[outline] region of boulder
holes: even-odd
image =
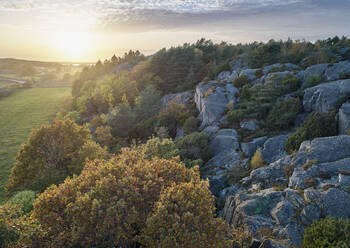
[[[262,149],[261,150],[261,154],[262,152],[264,162],[269,164],[280,159],[286,155],[284,148],[285,143],[289,135],[280,135],[267,139]]]
[[[307,83],[308,78],[309,78],[315,75],[320,76],[318,77],[322,78],[324,73],[328,66],[328,64],[316,64],[318,65],[313,65],[307,68],[303,71],[301,71],[298,73],[298,77],[303,83],[302,87],[303,86],[304,88],[306,81]]]
[[[350,79],[345,80],[340,80],[332,82],[322,84],[306,89],[305,88],[303,102],[304,110],[307,112],[317,111],[318,112],[328,112],[333,109],[337,108],[339,104],[339,101],[350,93]]]
[[[339,110],[338,118],[339,118],[338,126],[339,134],[347,134],[347,133],[350,129],[350,103],[344,103]]]
[[[248,156],[250,157],[253,156],[257,149],[258,148],[262,146],[267,139],[269,137],[265,136],[263,137],[261,137],[257,138],[250,142],[246,143],[241,143],[241,148],[243,153]]]
[[[208,135],[209,139],[212,139],[215,134],[219,129],[219,126],[217,125],[213,125],[206,127],[202,132]]]
[[[220,84],[215,81],[211,81],[208,83],[202,83],[198,84],[196,88],[195,101],[197,108],[200,113],[199,118],[202,122],[199,130],[203,130],[206,127],[213,124],[221,119],[225,111],[227,104],[231,101],[235,103],[239,92],[232,84]]]
[[[174,102],[178,104],[184,105],[188,104],[193,101],[194,97],[194,94],[189,92],[180,92],[182,93],[170,94],[164,95],[161,100],[162,104],[162,105],[165,109],[169,103],[170,101]]]
[[[238,73],[235,71],[232,72],[228,71],[224,71],[220,73],[219,74],[217,78],[218,81],[227,82],[227,83],[231,83],[235,80],[234,79],[238,77]]]
[[[210,149],[213,155],[215,156],[224,151],[229,150],[229,151],[236,150],[239,148],[238,136],[237,132],[233,129],[223,129],[217,132],[217,133],[211,141],[210,144]]]
[[[326,69],[325,74],[325,76],[328,81],[332,81],[340,79],[344,76],[350,75],[350,61],[341,61],[343,62],[336,63]]]
[[[259,69],[245,69],[244,71],[243,69],[239,75],[240,76],[244,76],[248,77],[250,81],[253,81],[257,79],[256,72]]]
[[[258,125],[256,120],[252,120],[248,121],[242,122],[241,121],[240,126],[243,130],[244,129],[252,131],[256,131],[256,130],[260,129],[259,125]]]
[[[326,216],[328,216],[336,218],[344,218],[342,219],[350,218],[350,195],[349,193],[339,189],[334,188],[330,188],[323,196],[324,207],[325,207]]]

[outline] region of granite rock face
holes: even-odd
[[[286,151],[285,153],[284,146],[286,141],[288,137],[288,135],[281,135],[274,137],[270,138],[265,142],[263,147],[261,150],[263,157],[264,162],[267,163],[271,163],[285,156],[286,156]]]
[[[200,129],[203,130],[204,128],[217,122],[223,117],[227,105],[231,100],[234,104],[236,102],[239,92],[232,84],[222,84],[215,81],[211,81],[207,83],[202,83],[198,84],[196,88],[195,99],[196,106],[200,113],[199,118],[202,123],[201,124]]]
[[[170,102],[174,102],[177,104],[184,105],[188,104],[194,100],[194,94],[190,92],[180,92],[182,93],[170,94],[164,95],[161,100],[163,106],[165,109]]]
[[[318,112],[328,112],[333,109],[337,108],[341,100],[350,93],[350,78],[345,80],[340,80],[332,82],[326,83],[321,84],[311,88],[306,89],[304,92],[304,97],[303,102],[304,110],[307,112],[317,111]]]
[[[224,71],[220,73],[219,74],[217,78],[218,81],[227,82],[227,83],[231,83],[238,77],[238,73],[235,71],[232,72],[228,71]]]
[[[336,63],[326,69],[325,74],[326,79],[329,81],[337,80],[350,75],[350,61],[341,61],[343,62]]]
[[[299,79],[303,82],[303,85],[302,86],[304,87],[308,79],[315,75],[321,78],[323,77],[324,73],[328,66],[328,64],[316,64],[318,65],[314,65],[307,68],[303,71],[299,72],[298,75]]]
[[[339,121],[338,126],[339,134],[347,134],[347,133],[350,129],[350,103],[344,103],[339,110]]]
[[[304,142],[296,154],[286,156],[264,167],[252,171],[249,177],[243,179],[233,187],[234,189],[227,197],[222,217],[235,228],[244,226],[254,239],[261,241],[261,246],[267,240],[262,231],[270,230],[268,235],[269,245],[276,244],[282,244],[286,246],[275,246],[278,247],[301,247],[304,229],[314,221],[327,216],[337,218],[350,218],[350,194],[347,189],[350,182],[350,136],[343,135],[333,137],[319,138]]]

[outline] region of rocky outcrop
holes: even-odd
[[[249,130],[251,131],[255,131],[259,129],[260,129],[260,128],[256,120],[252,120],[248,121],[245,121],[240,123],[240,127],[243,129]]]
[[[286,151],[285,153],[284,146],[286,141],[288,137],[288,135],[281,135],[274,137],[270,138],[265,142],[263,147],[261,150],[263,157],[264,162],[267,163],[271,163],[285,156],[286,156]]]
[[[239,148],[238,137],[236,130],[232,129],[222,129],[217,133],[211,141],[210,144],[210,149],[213,155],[215,156],[224,151],[229,150],[236,150]]]
[[[239,76],[245,76],[251,81],[253,81],[257,79],[256,72],[259,69],[244,69],[246,70],[242,70]]]
[[[338,114],[339,121],[338,126],[339,134],[347,134],[347,133],[350,129],[350,103],[344,103],[339,110],[339,116]]]
[[[266,75],[272,70],[283,72],[284,71],[298,71],[302,68],[294,64],[290,63],[280,64],[282,63],[275,63],[277,64],[268,65],[270,66],[265,66],[263,69],[263,74]]]
[[[245,227],[255,239],[264,243],[267,236],[272,244],[283,244],[287,247],[301,247],[304,229],[314,221],[327,216],[337,218],[350,218],[350,194],[348,190],[350,183],[350,136],[343,135],[332,137],[320,138],[303,142],[298,152],[294,155],[286,156],[268,166],[252,171],[249,177],[242,180],[236,185],[232,187],[231,195],[227,197],[222,215],[225,220],[235,227]]]
[[[299,79],[303,82],[303,86],[304,86],[308,79],[315,75],[320,77],[321,78],[322,78],[324,73],[328,66],[328,64],[316,64],[318,65],[314,65],[307,68],[303,71],[299,72],[298,75]]]
[[[217,78],[218,81],[227,82],[227,83],[231,83],[238,77],[238,73],[235,71],[232,72],[228,71],[224,71],[220,73],[219,74]]]
[[[264,137],[260,137],[255,139],[250,142],[246,143],[241,143],[241,147],[242,151],[245,155],[250,157],[253,156],[257,149],[262,146],[267,139],[269,137],[265,136]]]
[[[341,61],[343,62],[336,63],[333,65],[327,68],[327,69],[325,72],[325,76],[327,80],[328,81],[332,81],[337,80],[350,75],[350,61]]]
[[[170,94],[164,95],[161,100],[162,104],[162,105],[165,109],[170,102],[174,102],[177,104],[185,105],[188,104],[192,102],[194,98],[194,94],[190,92],[180,92],[182,93]]]
[[[239,91],[231,84],[221,84],[216,81],[211,81],[207,83],[202,83],[198,84],[196,88],[195,99],[196,106],[200,113],[199,118],[202,122],[199,130],[203,130],[204,128],[217,122],[222,118],[228,102],[232,101],[235,103],[237,99]]]
[[[306,89],[304,92],[303,104],[305,112],[310,112],[314,111],[321,112],[328,112],[331,110],[336,108],[339,104],[342,98],[343,98],[350,93],[350,78],[345,80],[340,80],[332,82],[326,83],[321,84],[311,88]]]

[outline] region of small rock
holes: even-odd
[[[217,78],[220,82],[221,81],[229,83],[231,83],[235,80],[234,79],[238,77],[238,73],[235,71],[232,72],[228,71],[224,71],[220,73]]]
[[[237,150],[239,147],[238,139],[238,135],[236,131],[233,129],[222,129],[216,134],[210,143],[210,149],[214,156],[226,150]]]
[[[339,134],[347,134],[348,131],[350,131],[350,103],[344,103],[339,110]]]
[[[244,129],[252,131],[255,131],[259,129],[260,129],[259,125],[258,125],[256,120],[249,120],[251,121],[242,122],[241,121],[240,126],[243,130]]]
[[[289,135],[280,135],[267,139],[264,145],[262,150],[261,150],[263,157],[264,162],[269,164],[280,159],[286,155],[284,148],[285,143]]]
[[[350,75],[350,61],[341,61],[343,62],[336,63],[326,69],[325,74],[327,80],[330,81],[341,79],[342,76],[346,75]]]
[[[257,149],[258,148],[262,146],[267,139],[269,137],[265,136],[263,137],[261,137],[257,138],[250,142],[246,143],[241,143],[241,148],[244,154],[250,157],[253,156]]]

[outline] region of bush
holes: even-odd
[[[160,138],[153,138],[148,140],[146,144],[141,145],[138,147],[143,155],[144,158],[149,160],[153,158],[161,158],[169,160],[171,160],[178,156],[179,156],[179,151],[176,146],[174,142],[170,139],[165,139],[161,140]]]
[[[246,75],[242,75],[238,77],[233,81],[233,85],[237,88],[240,88],[249,83],[250,81],[250,80]]]
[[[301,103],[299,99],[297,98],[291,98],[284,101],[278,101],[269,113],[266,120],[266,125],[269,129],[277,131],[280,131],[288,129],[295,119],[300,112],[302,107],[301,108]]]
[[[264,166],[264,162],[262,154],[260,150],[258,149],[253,156],[251,160],[251,169],[254,170]]]
[[[208,161],[211,156],[209,147],[209,143],[208,136],[204,133],[195,132],[191,134],[180,138],[175,141],[175,143],[180,152],[181,159],[189,166],[193,165],[192,161],[194,160],[198,163],[200,163],[196,165],[201,165],[205,162]]]
[[[244,116],[244,111],[241,109],[236,109],[228,111],[227,116],[227,120],[231,123],[238,123],[243,120]]]
[[[183,130],[185,135],[191,134],[193,132],[197,131],[199,124],[199,120],[196,118],[192,116],[188,118],[187,118],[185,122],[184,121]]]
[[[33,205],[36,195],[34,191],[26,190],[27,191],[23,191],[19,192],[9,199],[7,203],[15,205],[18,204],[22,206],[22,210],[24,213],[28,213],[29,212],[33,209]]]
[[[34,204],[33,217],[37,219],[47,232],[47,239],[52,247],[135,247],[143,245],[141,237],[152,228],[147,226],[154,221],[148,219],[153,216],[158,216],[159,209],[154,207],[160,204],[167,204],[168,192],[179,192],[191,182],[195,185],[202,185],[199,174],[198,168],[188,169],[183,165],[175,161],[156,158],[149,160],[143,159],[143,154],[136,150],[123,149],[122,154],[108,161],[100,160],[91,161],[87,163],[82,173],[77,177],[66,179],[64,183],[58,186],[52,186],[39,196]],[[186,191],[185,195],[190,194],[184,198],[174,194],[174,199],[178,200],[179,207],[184,205],[184,209],[192,204],[193,195],[203,196],[203,191],[208,193],[207,189],[193,186],[191,191]],[[196,208],[199,212],[214,208],[211,199],[200,201]],[[178,220],[171,217],[177,213],[175,209],[165,217],[170,227],[176,227]],[[204,229],[200,226],[193,226],[193,232],[210,237],[211,230]],[[196,215],[196,220],[200,223],[212,222],[213,215]],[[176,187],[185,183],[186,186]]]
[[[282,85],[287,86],[288,86],[290,91],[294,91],[298,89],[300,87],[301,83],[301,81],[296,77],[292,75],[289,75],[285,76],[282,80]]]
[[[350,247],[350,219],[344,219],[346,220],[341,219],[337,220],[332,218],[327,218],[322,220],[313,222],[311,226],[307,227],[304,234],[303,245],[304,248],[320,248],[337,247],[341,248],[342,247]]]
[[[92,159],[105,156],[106,152],[98,146],[91,143],[91,136],[88,129],[83,126],[79,126],[72,121],[68,119],[66,120],[56,120],[50,125],[45,125],[33,130],[27,142],[22,145],[16,158],[16,162],[11,172],[9,185],[7,185],[7,190],[14,191],[24,189],[28,189],[36,191],[40,191],[52,184],[57,184],[62,182],[64,178],[75,173],[79,173],[82,168],[86,158]],[[93,152],[91,152],[91,146],[93,146]]]
[[[107,123],[111,128],[111,132],[114,137],[128,137],[128,136],[130,132],[133,128],[136,122],[136,115],[135,113],[128,103],[123,103],[119,105],[116,108],[112,109],[108,115]]]
[[[285,150],[290,154],[299,149],[302,142],[307,140],[312,139],[319,137],[326,137],[336,135],[337,131],[335,117],[335,113],[331,112],[326,114],[314,112],[314,113],[310,114],[301,127],[299,128],[293,133],[289,136],[285,144]]]
[[[304,88],[308,88],[318,85],[321,81],[322,83],[322,77],[321,77],[318,75],[311,75],[313,76],[309,76],[306,80],[306,83],[304,87]]]
[[[209,190],[209,183],[204,181],[197,183],[192,181],[178,185],[169,188],[162,193],[159,201],[156,205],[153,215],[147,221],[147,226],[142,236],[143,240],[146,247],[172,247],[176,248],[189,247],[232,247],[232,241],[229,236],[230,230],[228,225],[220,219],[215,218],[214,198]]]

